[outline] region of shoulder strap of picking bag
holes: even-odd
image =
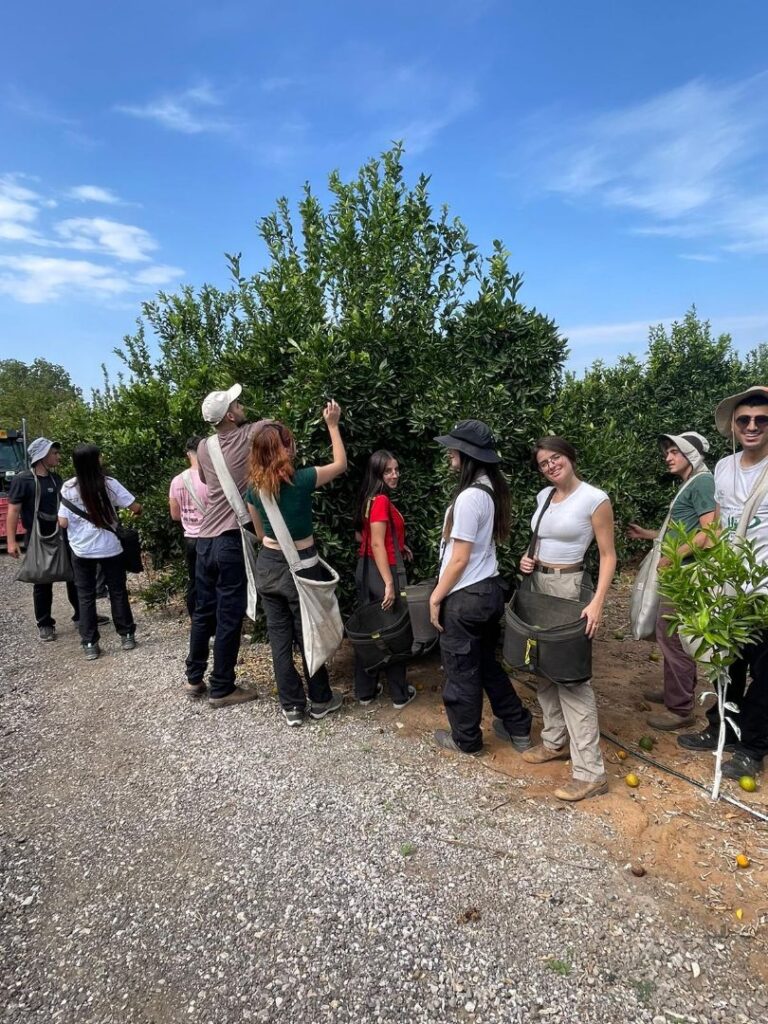
[[[735,532],[735,537],[741,539],[745,538],[748,527],[758,506],[768,491],[768,466],[767,464],[756,481],[745,504]]]
[[[552,487],[544,502],[534,527],[531,539],[526,553],[529,558],[534,558],[538,539],[539,532],[543,517],[552,501],[556,488]]]
[[[279,507],[275,499],[264,490],[259,490],[259,497],[266,512],[275,537],[290,568],[294,572],[302,567],[302,562]]]
[[[181,474],[183,485],[193,503],[197,508],[201,514],[205,514],[206,509],[196,492],[193,485],[191,475],[191,469],[187,469]]]
[[[242,497],[226,464],[221,448],[218,436],[214,434],[207,439],[207,447],[212,459],[213,465],[226,498],[236,517],[239,524],[245,526],[251,523],[250,517]]]

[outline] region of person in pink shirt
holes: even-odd
[[[190,464],[189,468],[174,477],[170,485],[169,498],[170,515],[173,520],[181,522],[184,534],[185,552],[188,571],[186,598],[188,613],[191,619],[195,607],[196,595],[195,579],[197,538],[208,501],[208,488],[201,480],[198,468],[197,449],[202,439],[200,436],[191,436],[185,444],[185,453]]]

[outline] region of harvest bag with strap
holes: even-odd
[[[339,581],[339,574],[318,556],[311,559],[301,559],[277,503],[272,496],[260,489],[259,496],[268,518],[276,539],[287,562],[299,596],[304,654],[310,678],[336,653],[343,639],[343,625],[335,591]],[[320,564],[327,575],[328,579],[318,580],[305,578],[302,571]]]
[[[218,436],[214,434],[207,439],[207,448],[220,483],[229,504],[236,517],[240,530],[247,580],[247,599],[246,614],[251,620],[255,620],[258,596],[256,586],[256,567],[258,548],[258,539],[251,530],[252,526],[251,520],[242,497],[227,466],[222,453]]]
[[[122,526],[115,513],[115,523],[103,528],[115,535],[122,546],[123,566],[126,572],[139,574],[143,571],[141,544],[139,533],[134,528]],[[70,511],[89,522],[93,524],[93,520],[89,513],[77,506],[62,496],[61,503]]]
[[[191,500],[202,515],[206,512],[206,507],[202,502],[194,489],[191,476],[191,470],[187,469],[182,474],[182,482]]]
[[[395,573],[396,598],[390,608],[383,609],[380,600],[360,604],[345,623],[345,630],[348,638],[366,671],[375,672],[387,666],[408,660],[412,655],[414,640],[409,607],[406,598],[406,574],[390,506],[389,515],[389,524],[396,561]],[[363,593],[368,594],[370,557],[364,555],[362,581]],[[365,517],[369,520],[371,502]]]
[[[652,638],[655,634],[657,614],[660,600],[658,582],[658,564],[661,557],[661,549],[671,518],[673,506],[686,488],[702,474],[692,474],[677,491],[670,505],[666,516],[659,531],[658,537],[654,539],[651,550],[642,561],[632,588],[630,608],[630,626],[633,638],[639,640]]]
[[[56,582],[70,582],[74,579],[70,556],[64,533],[58,525],[57,516],[52,517],[56,520],[55,532],[43,536],[40,531],[39,517],[50,518],[46,515],[39,513],[41,491],[38,477],[35,473],[35,495],[34,518],[26,554],[16,576],[17,581],[35,584],[48,584]]]
[[[531,578],[524,578],[506,608],[503,658],[510,668],[527,671],[561,685],[577,685],[592,677],[592,641],[586,635],[586,621],[580,614],[594,595],[587,585],[582,585],[579,601],[531,591]],[[539,530],[543,517],[555,494],[554,486],[545,500],[535,526],[527,551],[528,557],[535,557]]]

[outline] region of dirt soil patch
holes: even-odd
[[[618,863],[642,870],[669,883],[671,894],[691,912],[704,917],[710,930],[740,928],[746,937],[768,927],[768,827],[743,811],[724,802],[712,803],[707,793],[638,758],[640,738],[648,735],[655,741],[649,757],[709,787],[713,776],[713,756],[709,753],[689,753],[676,744],[676,734],[652,730],[645,719],[657,707],[644,702],[642,691],[662,688],[662,660],[657,646],[651,641],[635,642],[628,633],[630,580],[625,578],[613,588],[602,628],[594,647],[594,683],[602,731],[631,750],[624,760],[619,757],[620,747],[605,738],[601,744],[611,785],[608,795],[565,807],[553,797],[552,790],[570,777],[570,763],[556,762],[540,766],[528,765],[509,745],[496,738],[492,730],[490,709],[485,701],[483,728],[487,754],[476,762],[483,769],[519,780],[510,802],[517,803],[546,801],[567,813],[590,815],[607,822],[618,838],[606,845]],[[441,697],[442,673],[438,652],[412,664],[408,674],[420,697],[402,713],[394,710],[384,695],[376,711],[381,729],[396,730],[402,737],[420,741],[446,723]],[[768,815],[768,783],[763,782],[753,794],[743,792],[737,784],[723,780],[723,792]],[[534,717],[533,740],[541,729],[541,712],[536,699],[534,677],[515,675],[516,690]],[[333,662],[333,683],[350,693],[354,656],[346,643]],[[245,676],[261,676],[269,667],[260,644],[244,654],[242,670]],[[697,690],[697,711],[703,728],[705,704],[698,704],[698,695],[708,688],[702,677]],[[747,870],[737,867],[736,856],[746,853],[751,864]],[[631,789],[623,779],[631,772],[639,777],[639,787]],[[756,959],[755,967],[768,980],[768,964]]]

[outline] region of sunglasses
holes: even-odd
[[[753,416],[745,415],[741,415],[735,418],[735,425],[741,429],[746,429],[752,421],[757,429],[765,429],[768,425],[768,415],[761,414]]]

